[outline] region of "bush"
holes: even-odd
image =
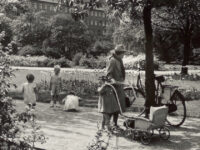
[[[71,63],[73,63],[67,59],[63,57],[59,59],[52,59],[52,60],[48,62],[47,67],[54,67],[56,65],[60,65],[62,67],[71,67]]]
[[[142,70],[145,70],[145,66],[146,64],[145,60],[145,56],[144,54],[140,54],[136,56],[125,56],[123,59],[124,65],[126,70],[127,69],[138,69],[138,63],[140,67]],[[154,69],[157,70],[161,69],[163,67],[160,67],[161,63],[160,64],[156,58],[154,58]]]
[[[106,59],[96,59],[92,57],[88,58],[85,56],[81,58],[79,63],[81,63],[78,65],[93,69],[102,69],[106,67]]]
[[[19,66],[34,67],[46,67],[48,62],[49,62],[52,60],[44,56],[37,56],[27,57],[21,56],[11,55],[9,56],[10,64],[13,66]]]
[[[74,55],[73,60],[74,65],[79,65],[79,62],[81,58],[83,55],[82,53],[78,53]]]
[[[29,45],[22,47],[21,51],[20,49],[18,53],[18,54],[22,56],[28,56],[26,55],[35,56],[39,56],[43,54],[41,50],[39,48]]]
[[[45,56],[55,58],[60,58],[61,57],[61,53],[60,55],[59,49],[55,48],[47,47],[49,48],[47,48],[43,50],[45,55]]]

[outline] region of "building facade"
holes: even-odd
[[[88,27],[92,31],[97,35],[104,34],[106,31],[107,22],[107,18],[105,12],[103,10],[97,9],[92,10],[88,11],[88,17],[85,18],[84,21]],[[57,12],[57,11],[59,0],[29,0],[32,8],[37,11]],[[62,7],[61,11],[67,13],[72,13],[70,8],[68,7]],[[82,0],[83,3],[85,3],[89,2],[89,0]]]

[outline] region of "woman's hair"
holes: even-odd
[[[29,83],[32,83],[33,82],[35,77],[34,76],[33,74],[27,74],[26,78]]]
[[[55,74],[58,74],[59,73],[61,69],[59,65],[55,65],[57,66],[54,66],[54,70]]]

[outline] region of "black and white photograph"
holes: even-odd
[[[200,0],[0,0],[0,150],[200,150]]]

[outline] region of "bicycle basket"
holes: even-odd
[[[162,82],[166,81],[165,80],[164,76],[161,75],[161,76],[154,77],[156,78],[154,79],[161,83]]]
[[[127,97],[125,97],[125,99],[126,107],[130,107],[131,105],[130,99]]]
[[[177,106],[174,104],[166,104],[166,105],[168,108],[168,113],[171,113],[176,111],[177,110]]]

